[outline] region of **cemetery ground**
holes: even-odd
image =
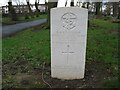
[[[118,86],[118,35],[120,34],[118,30],[118,23],[113,23],[109,21],[106,21],[96,19],[92,21],[88,30],[87,43],[86,67],[85,70],[85,78],[80,80],[62,80],[51,78],[50,73],[50,44],[50,31],[47,27],[47,26],[43,24],[43,25],[31,28],[23,31],[11,37],[4,38],[2,42],[3,48],[2,52],[3,68],[3,87],[6,88],[14,87],[15,88],[50,88],[50,86],[53,88],[95,88],[110,87],[117,88]],[[47,82],[48,84],[44,83]]]

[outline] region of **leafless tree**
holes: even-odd
[[[35,4],[36,12],[35,10],[37,17],[38,17],[40,13],[40,11],[38,7],[38,5],[40,1],[41,0],[35,0]]]
[[[24,4],[23,0],[22,1],[20,0],[13,0],[14,4],[15,2],[19,11],[20,14],[21,12],[21,7],[20,9],[21,5],[25,5]]]
[[[41,0],[35,0],[35,2],[36,12],[40,12],[39,8],[38,10],[38,5],[40,1]]]
[[[117,2],[113,2],[113,16],[116,17],[118,16],[119,8],[119,3]]]
[[[12,0],[9,0],[8,3],[9,16],[11,17],[13,21],[17,21],[18,19],[16,12],[13,6],[12,5]]]
[[[48,5],[47,3],[48,7],[48,13],[47,11],[48,15],[48,19],[47,20],[49,28],[50,26],[50,9],[56,7],[57,7],[57,2],[52,2],[52,0],[48,0]]]

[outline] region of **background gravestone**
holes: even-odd
[[[86,9],[81,8],[77,7],[64,7],[60,8],[55,8],[51,9],[51,75],[53,78],[66,79],[79,79],[84,78],[85,62],[86,48],[87,30],[88,12],[88,10]]]

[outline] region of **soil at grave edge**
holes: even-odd
[[[111,68],[110,70],[109,65],[107,65],[104,63],[94,61],[91,63],[87,63],[86,66],[85,73],[85,77],[84,79],[76,80],[62,80],[54,78],[51,78],[50,71],[51,73],[51,71],[50,67],[46,66],[45,65],[44,72],[42,66],[41,68],[34,68],[33,72],[30,74],[29,74],[26,72],[20,73],[16,73],[12,76],[14,80],[15,79],[18,83],[17,88],[27,88],[31,87],[29,88],[43,87],[43,88],[45,87],[50,88],[49,86],[50,85],[53,89],[54,88],[101,88],[102,81],[111,77],[114,77],[114,73],[113,75]],[[42,84],[36,84],[30,85],[33,83],[37,82],[36,83],[38,82]],[[15,71],[15,70],[14,66],[11,67],[13,67],[11,71]],[[45,84],[44,81],[47,82],[49,85]],[[42,74],[43,71],[44,73],[44,75],[43,76]],[[44,79],[43,81],[42,76],[44,77]],[[21,65],[20,63],[19,65]]]

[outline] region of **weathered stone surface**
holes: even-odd
[[[84,78],[85,63],[86,49],[87,30],[88,10],[82,8],[72,7],[63,7],[61,8],[55,8],[51,9],[51,75],[53,78],[66,79],[79,79]]]

